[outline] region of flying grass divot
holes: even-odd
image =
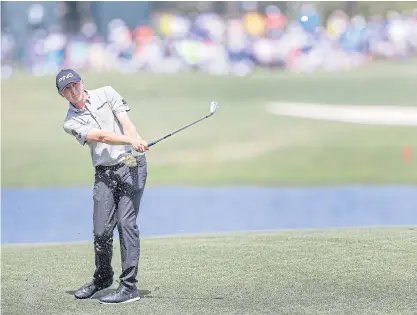
[[[125,158],[124,163],[129,167],[135,167],[137,166],[137,162],[136,159],[131,153],[127,152],[128,153],[124,153]]]

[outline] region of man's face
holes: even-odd
[[[60,93],[63,97],[67,99],[70,103],[75,104],[81,102],[83,99],[84,94],[84,90],[83,83],[81,82],[72,82],[67,85]]]

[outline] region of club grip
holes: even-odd
[[[150,147],[153,146],[156,142],[157,141],[153,141],[147,144],[149,145],[146,146]]]

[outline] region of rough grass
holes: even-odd
[[[374,228],[254,232],[248,233],[230,233],[211,235],[143,238],[139,278],[139,285],[144,298],[134,303],[114,306],[100,305],[96,299],[79,301],[73,299],[72,292],[90,278],[93,271],[93,251],[91,243],[39,245],[2,245],[2,314],[8,315],[29,313],[34,315],[61,314],[123,314],[127,315],[146,314],[211,314],[327,314],[331,315],[346,314],[402,314],[415,314],[417,307],[416,295],[417,281],[417,227],[401,228]],[[119,245],[115,242],[115,255],[112,262],[117,276],[120,271]]]
[[[417,164],[415,158],[411,164],[403,163],[402,150],[408,145],[416,152],[416,127],[362,126],[273,116],[265,112],[265,102],[276,101],[313,102],[326,103],[415,106],[415,84],[417,77],[417,65],[415,61],[376,64],[349,72],[335,73],[294,74],[283,72],[259,72],[247,77],[214,77],[202,74],[153,75],[149,74],[122,75],[113,73],[93,74],[82,73],[86,86],[90,89],[110,84],[123,95],[132,109],[131,116],[142,136],[148,140],[154,140],[208,113],[210,101],[216,100],[222,105],[215,116],[156,145],[149,153],[149,185],[184,184],[255,184],[262,185],[356,183],[416,183]],[[91,185],[92,170],[88,147],[82,147],[61,129],[68,105],[55,91],[54,77],[39,78],[17,73],[11,80],[2,81],[2,186],[28,186]]]

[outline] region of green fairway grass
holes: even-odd
[[[292,314],[314,314],[409,315],[416,314],[417,306],[416,294],[417,290],[417,227],[370,228],[226,233],[213,235],[196,235],[144,238],[141,244],[142,248],[138,284],[144,298],[137,302],[116,306],[100,305],[97,299],[75,300],[72,293],[92,276],[94,262],[92,243],[36,245],[2,245],[2,314],[61,314],[123,314],[127,315],[178,314]],[[113,263],[116,279],[120,272],[119,243],[115,240]]]
[[[417,183],[417,159],[406,165],[402,158],[402,150],[407,145],[417,152],[416,127],[366,126],[274,116],[265,112],[265,103],[272,101],[320,102],[334,104],[416,106],[417,60],[376,64],[347,72],[303,74],[280,72],[259,71],[247,77],[218,77],[197,73],[167,75],[106,73],[96,74],[81,73],[88,89],[111,85],[122,94],[132,109],[131,116],[142,136],[150,142],[207,114],[211,100],[216,100],[222,105],[216,115],[152,147],[148,154],[149,170],[148,185],[185,184],[204,185],[255,184],[264,185],[374,183]],[[54,77],[35,77],[17,72],[11,79],[2,81],[2,186],[44,186],[91,185],[93,172],[88,147],[81,147],[74,138],[64,133],[62,126],[68,104],[56,93]]]

